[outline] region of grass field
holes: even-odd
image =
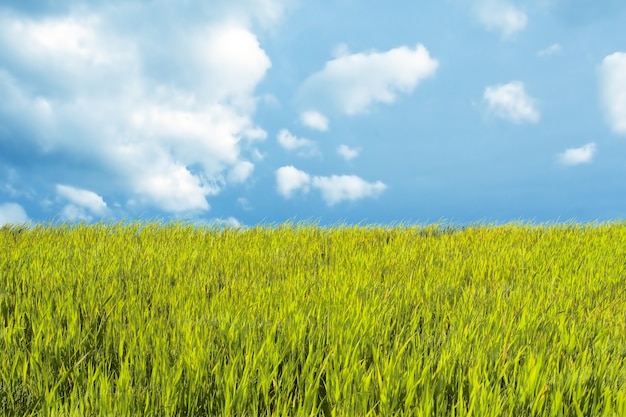
[[[576,224],[533,226],[520,224],[467,226],[463,230],[437,226],[347,227],[325,228],[304,224],[238,229],[200,228],[180,223],[147,222],[117,225],[6,227],[0,231],[0,411],[4,416],[319,416],[626,416],[626,223]]]

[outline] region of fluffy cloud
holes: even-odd
[[[600,68],[600,75],[601,93],[607,119],[614,132],[621,134],[626,134],[626,52],[616,52],[604,58]]]
[[[525,28],[528,20],[526,14],[521,10],[506,0],[480,0],[476,5],[474,10],[477,18],[485,28],[491,31],[499,32],[503,38],[508,38]]]
[[[229,172],[228,177],[231,182],[235,183],[239,183],[244,182],[249,178],[252,173],[255,165],[248,161],[239,161],[233,166]]]
[[[367,112],[373,103],[393,103],[399,94],[410,94],[421,80],[434,74],[438,66],[438,62],[431,57],[427,49],[422,45],[417,45],[414,49],[404,46],[381,52],[356,53],[340,56],[326,63],[323,69],[307,78],[299,91],[299,95],[303,101],[317,103],[321,106],[333,108],[338,111],[350,115]]]
[[[233,98],[244,103],[256,86],[263,78],[266,72],[271,66],[271,62],[261,47],[255,35],[246,28],[232,24],[225,24],[201,29],[194,35],[193,44],[194,56],[198,63],[200,68],[205,71],[211,80],[203,83],[207,89],[206,94],[212,95],[215,101]]]
[[[346,160],[350,160],[356,158],[359,154],[361,149],[359,148],[351,148],[344,144],[341,144],[337,149],[337,153],[341,156]]]
[[[596,152],[596,146],[593,142],[578,148],[571,148],[562,153],[558,157],[560,162],[564,165],[576,165],[586,163],[590,163],[593,157]]]
[[[353,175],[311,176],[307,173],[292,166],[280,167],[276,172],[276,178],[279,193],[287,198],[291,197],[298,189],[306,193],[312,188],[318,189],[327,205],[332,206],[343,201],[353,201],[368,197],[377,197],[386,189],[386,185],[380,181],[370,183],[357,176]]]
[[[303,112],[300,116],[300,119],[303,124],[308,127],[315,130],[322,131],[328,131],[328,119],[322,113],[312,110]]]
[[[386,185],[380,181],[369,183],[357,176],[351,175],[333,175],[329,177],[313,177],[312,186],[319,189],[328,206],[332,206],[345,200],[352,201],[368,197],[376,197],[386,189]]]
[[[107,205],[101,196],[91,191],[73,187],[67,185],[57,184],[56,189],[57,195],[69,202],[62,210],[61,215],[67,220],[91,220],[92,217],[87,212],[100,216],[107,214]]]
[[[291,197],[295,191],[300,190],[308,192],[311,179],[309,174],[303,171],[299,170],[293,166],[285,166],[276,170],[276,179],[278,192],[283,196],[287,198]]]
[[[319,152],[314,142],[305,138],[299,138],[295,136],[285,129],[279,131],[277,136],[278,144],[285,149],[291,151],[297,151],[298,155],[307,157],[312,156],[319,154]]]
[[[23,207],[16,203],[5,203],[0,205],[0,226],[7,224],[22,224],[27,223],[29,219]]]
[[[225,187],[245,181],[254,168],[246,154],[255,155],[254,142],[265,139],[266,133],[252,122],[256,101],[254,90],[272,64],[255,36],[247,27],[248,18],[255,9],[268,22],[278,18],[284,9],[280,0],[242,0],[232,3],[219,2],[220,17],[212,8],[205,9],[214,19],[193,19],[185,29],[163,23],[156,14],[156,20],[138,19],[152,4],[124,8],[116,6],[100,10],[90,7],[62,10],[55,14],[30,17],[3,9],[0,13],[0,57],[4,65],[0,72],[0,122],[31,151],[84,161],[92,166],[91,175],[101,175],[101,188],[119,187],[113,191],[127,194],[129,199],[152,205],[169,212],[209,210],[207,197],[217,194]],[[227,23],[215,23],[225,16],[233,16]],[[128,21],[142,21],[141,25],[125,25]],[[66,216],[81,216],[75,210]],[[51,178],[61,183],[67,179]]]
[[[485,89],[483,98],[486,103],[488,111],[496,116],[515,123],[534,123],[538,122],[540,118],[540,114],[536,107],[535,100],[526,93],[522,82],[514,81],[503,85],[490,86]]]

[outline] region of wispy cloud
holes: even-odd
[[[562,51],[562,48],[560,44],[556,43],[555,43],[546,48],[543,49],[537,52],[537,56],[541,57],[545,57],[558,54]]]
[[[348,146],[344,144],[343,144],[337,147],[337,153],[341,156],[346,160],[350,160],[356,158],[359,154],[361,150],[360,148],[351,148]]]
[[[243,197],[239,197],[236,201],[237,205],[244,210],[248,211],[252,210],[252,206],[247,198]]]
[[[474,9],[476,16],[482,25],[487,29],[491,31],[499,32],[504,39],[509,38],[516,33],[521,31],[526,27],[528,19],[526,14],[520,9],[513,4],[506,0],[479,0],[476,4]]]
[[[621,134],[626,134],[626,52],[617,52],[605,57],[600,67],[600,77],[601,93],[607,119],[614,132]]]
[[[487,111],[496,116],[514,123],[534,123],[538,122],[540,118],[540,114],[536,107],[536,100],[529,96],[526,92],[523,83],[518,81],[514,81],[506,84],[487,87],[484,92],[483,99],[487,106]]]
[[[281,129],[277,135],[277,139],[280,146],[289,151],[296,151],[299,156],[308,157],[314,156],[320,154],[315,143],[309,139],[297,137],[290,132],[286,129]]]
[[[29,219],[24,208],[20,204],[14,203],[5,203],[0,205],[0,226],[7,224],[23,224],[29,222]]]
[[[558,158],[561,164],[566,165],[577,165],[581,164],[590,163],[592,160],[597,148],[595,142],[590,143],[578,148],[572,148],[568,149],[564,152],[558,155]]]
[[[319,112],[314,110],[309,110],[301,113],[300,118],[302,124],[312,129],[324,132],[328,130],[329,126],[328,120],[326,116]]]
[[[399,94],[410,94],[421,80],[434,74],[438,66],[438,62],[431,57],[427,49],[422,45],[417,45],[414,49],[404,46],[392,49],[385,52],[368,52],[343,55],[327,62],[322,70],[310,76],[303,84],[298,94],[304,101],[317,103],[321,106],[332,108],[344,114],[351,115],[367,112],[373,103],[393,103]]]
[[[288,198],[292,196],[296,191],[300,190],[304,193],[308,193],[312,187],[319,190],[323,199],[329,207],[344,201],[353,201],[368,197],[373,198],[379,196],[387,187],[382,181],[368,182],[355,175],[312,176],[307,173],[292,166],[280,167],[276,172],[277,185],[279,193],[284,197]]]

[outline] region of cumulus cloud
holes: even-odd
[[[300,118],[302,124],[312,129],[320,131],[327,131],[329,126],[328,125],[328,119],[321,113],[317,111],[313,110],[309,110],[301,113]]]
[[[292,165],[282,167],[276,170],[276,179],[278,192],[283,196],[287,198],[291,197],[296,190],[301,190],[306,193],[308,191],[311,180],[310,175],[303,171],[299,170]]]
[[[251,175],[254,168],[254,164],[248,161],[239,161],[232,167],[228,175],[230,180],[235,183],[240,183],[246,181]]]
[[[0,71],[0,124],[4,124],[13,136],[23,138],[23,146],[35,152],[51,153],[84,161],[92,166],[91,175],[101,175],[103,184],[116,183],[117,191],[127,194],[129,200],[153,205],[164,211],[179,212],[210,209],[207,198],[218,193],[227,186],[245,181],[251,174],[253,166],[248,157],[260,154],[253,147],[254,142],[265,139],[267,133],[252,122],[256,104],[255,89],[272,64],[255,35],[247,26],[250,19],[237,17],[259,12],[269,22],[279,17],[284,9],[280,0],[242,0],[233,3],[221,2],[214,10],[199,3],[195,6],[209,13],[210,19],[192,19],[183,31],[179,25],[166,25],[156,16],[155,21],[137,18],[155,5],[148,4],[125,8],[98,8],[98,3],[81,8],[62,10],[52,15],[29,16],[4,9],[0,12],[0,49],[4,67]],[[130,28],[118,22],[123,21],[142,21]]]
[[[201,211],[208,210],[210,206],[206,199],[206,196],[218,194],[221,184],[212,184],[201,175],[193,175],[186,166],[164,160],[151,170],[147,170],[134,178],[134,194],[138,196],[143,204],[151,204],[173,213],[178,213],[188,211]]]
[[[359,154],[361,150],[360,148],[351,148],[344,144],[341,144],[337,149],[337,153],[341,156],[346,160],[350,160],[356,158]]]
[[[526,92],[523,83],[518,81],[514,81],[506,84],[487,87],[484,92],[483,99],[487,106],[488,111],[496,116],[514,123],[534,123],[538,122],[540,118],[540,114],[536,107],[536,100],[529,96]]]
[[[4,203],[0,205],[0,226],[3,226],[7,224],[24,224],[29,222],[29,219],[24,208],[20,204],[14,203]]]
[[[212,95],[215,100],[221,100],[231,98],[239,100],[238,104],[245,103],[256,86],[263,78],[266,72],[271,66],[271,62],[261,47],[255,35],[246,28],[233,24],[224,24],[201,29],[194,35],[194,55],[200,65],[211,76],[211,82],[204,83],[206,88],[211,90],[206,93]]]
[[[544,57],[554,55],[560,53],[562,49],[561,45],[557,43],[555,43],[546,48],[539,51],[538,51],[537,55],[540,57]]]
[[[575,165],[587,163],[591,162],[593,157],[596,152],[596,144],[593,142],[578,148],[571,148],[562,153],[558,157],[559,161],[564,165]]]
[[[621,134],[626,134],[626,52],[617,52],[605,57],[600,67],[600,76],[601,94],[607,120],[614,132]]]
[[[370,183],[357,176],[352,175],[313,176],[292,166],[280,167],[276,172],[278,190],[280,194],[287,198],[291,197],[295,192],[299,190],[307,194],[312,187],[319,190],[323,199],[329,207],[344,201],[353,201],[368,197],[377,197],[386,189],[386,185],[380,181]]]
[[[68,201],[70,203],[69,210],[67,205],[66,207],[66,211],[76,214],[74,217],[82,217],[75,213],[86,210],[96,215],[103,216],[107,210],[107,205],[103,198],[95,192],[66,185],[61,184],[57,184],[56,189],[57,195]]]
[[[422,45],[418,44],[414,49],[404,46],[392,49],[385,52],[370,52],[356,53],[340,56],[326,63],[323,69],[307,78],[299,90],[299,97],[306,102],[317,103],[321,106],[327,107],[348,115],[354,115],[368,111],[373,103],[393,103],[399,94],[410,94],[421,80],[434,74],[438,66],[438,62],[431,57],[427,49]]]
[[[289,151],[297,151],[297,155],[306,157],[313,156],[319,154],[316,146],[314,142],[308,139],[304,138],[300,138],[295,136],[286,129],[283,129],[278,132],[277,139],[280,146]]]
[[[481,0],[476,3],[474,11],[479,22],[487,29],[491,31],[499,32],[504,39],[509,38],[516,33],[521,31],[527,26],[527,17],[525,13],[507,0]]]
[[[369,183],[357,176],[353,175],[333,175],[329,177],[314,177],[312,181],[312,186],[319,189],[328,206],[332,206],[343,201],[352,201],[368,197],[376,197],[386,189],[386,185],[380,181]]]

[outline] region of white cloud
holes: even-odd
[[[342,156],[345,160],[350,160],[357,157],[359,154],[361,149],[359,148],[351,148],[344,144],[341,144],[337,149],[337,153]]]
[[[276,170],[276,177],[278,192],[285,197],[288,198],[292,196],[294,192],[301,189],[306,193],[309,189],[309,185],[311,180],[310,175],[303,171],[299,170],[293,166],[285,166]]]
[[[617,52],[605,57],[600,68],[600,75],[601,93],[606,117],[613,131],[620,134],[626,134],[626,52]]]
[[[207,225],[213,227],[222,227],[240,229],[246,228],[244,224],[236,218],[232,216],[225,218],[215,218],[210,220],[206,222]]]
[[[107,210],[107,205],[101,196],[91,191],[73,187],[68,185],[56,184],[56,190],[57,194],[67,200],[74,205],[87,210],[97,215],[104,215]]]
[[[211,80],[203,83],[207,95],[211,95],[213,99],[218,101],[234,97],[236,104],[251,105],[247,101],[255,87],[263,78],[266,72],[271,66],[271,62],[260,45],[255,35],[245,28],[234,24],[227,24],[216,26],[212,25],[199,31],[195,36],[193,49],[195,58]]]
[[[332,206],[340,202],[347,200],[352,201],[368,197],[376,197],[386,189],[386,185],[380,181],[373,183],[369,183],[357,176],[353,175],[333,175],[329,177],[314,177],[312,181],[312,186],[319,189],[328,206]]]
[[[131,30],[115,27],[120,10],[131,13],[123,17],[133,20],[155,5],[147,4],[123,9],[109,8],[91,13],[90,5],[56,17],[27,17],[0,10],[0,47],[4,67],[0,71],[0,122],[24,137],[24,145],[37,152],[53,152],[57,155],[78,158],[94,166],[91,175],[101,175],[103,187],[121,187],[114,191],[126,193],[128,200],[152,204],[165,211],[178,212],[210,209],[206,199],[229,185],[243,182],[251,174],[253,166],[247,159],[261,154],[252,147],[253,142],[265,139],[268,134],[252,122],[256,101],[254,90],[272,64],[255,36],[246,25],[247,19],[231,19],[224,23],[214,23],[230,13],[225,11],[213,20],[201,19],[185,27],[163,25],[161,20],[144,20]],[[231,6],[225,2],[219,7],[233,11],[232,16],[255,14],[240,5],[245,4],[257,12],[270,13],[262,19],[274,20],[282,14],[284,2],[277,0],[242,0]],[[272,12],[262,10],[262,5],[274,7]]]
[[[327,131],[329,126],[328,125],[328,119],[321,113],[317,111],[313,110],[309,110],[301,113],[300,118],[301,122],[306,126],[312,129],[320,131]]]
[[[228,176],[230,180],[234,183],[238,183],[245,182],[249,177],[252,173],[254,168],[254,164],[248,161],[239,161],[232,167],[230,171]]]
[[[535,100],[526,93],[522,82],[514,81],[503,85],[490,86],[485,89],[483,98],[487,105],[487,110],[496,116],[515,123],[534,123],[538,122],[540,118],[540,114],[536,107]]]
[[[344,43],[340,43],[333,48],[332,55],[334,58],[338,58],[349,55],[350,53],[349,47]]]
[[[297,4],[297,0],[228,0],[220,3],[226,5],[233,10],[229,13],[237,16],[241,16],[245,19],[255,19],[264,29],[271,29],[277,25],[282,19],[285,14]],[[216,0],[205,4],[209,8],[215,7]]]
[[[393,103],[399,94],[410,94],[421,80],[434,74],[438,66],[438,62],[431,57],[427,49],[422,45],[418,45],[413,49],[403,46],[384,52],[357,53],[341,56],[327,62],[322,70],[308,77],[303,84],[298,95],[307,102],[317,102],[323,106],[334,108],[338,111],[350,115],[367,112],[373,103]]]
[[[237,203],[242,209],[247,211],[252,210],[252,207],[248,199],[244,197],[238,197],[236,201]]]
[[[53,99],[64,95],[66,99],[77,90],[99,96],[105,91],[109,94],[118,94],[124,90],[133,89],[134,78],[126,78],[131,74],[135,76],[140,72],[141,63],[137,55],[137,45],[131,40],[123,38],[108,30],[99,15],[89,13],[38,19],[22,17],[0,12],[0,47],[7,62],[6,68],[15,68],[16,88],[20,88],[20,78],[25,77],[27,81],[36,80],[43,88],[39,88],[40,96],[33,96],[32,99],[48,105],[48,113],[54,113]]]
[[[144,203],[155,205],[168,212],[177,213],[188,211],[208,210],[210,206],[205,197],[219,193],[219,185],[212,184],[201,176],[192,174],[187,167],[165,160],[156,165],[152,171],[148,170],[141,175],[134,178],[134,194],[141,196]]]
[[[20,205],[16,203],[5,203],[0,205],[0,226],[8,224],[24,224],[29,222],[29,219],[24,208]]]
[[[521,31],[526,27],[528,19],[525,13],[507,0],[479,0],[476,5],[474,10],[477,18],[484,27],[489,30],[499,32],[504,39],[508,38],[516,33]]]
[[[596,144],[593,142],[578,148],[571,148],[560,154],[559,154],[558,158],[563,165],[576,165],[586,163],[590,163],[593,157],[596,152]]]
[[[60,214],[61,219],[68,221],[77,221],[92,222],[93,218],[84,208],[77,206],[73,204],[66,204],[63,208],[59,214]]]
[[[291,197],[296,190],[302,190],[305,194],[309,191],[311,187],[319,190],[324,200],[328,206],[332,206],[343,201],[353,201],[368,197],[377,197],[386,189],[386,185],[380,181],[370,183],[355,175],[311,176],[307,173],[292,166],[280,167],[276,172],[278,190],[280,194],[287,198]]]
[[[544,57],[554,55],[560,53],[562,49],[561,45],[557,43],[555,43],[546,48],[539,51],[538,51],[537,55],[540,57]]]
[[[297,151],[299,156],[306,156],[304,157],[313,156],[319,154],[319,153],[315,144],[313,141],[303,138],[299,138],[295,136],[285,129],[281,129],[277,136],[278,143],[285,149],[291,151]]]

